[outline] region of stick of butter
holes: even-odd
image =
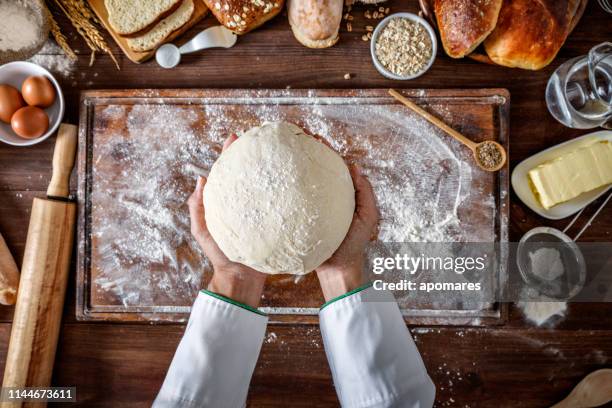
[[[528,174],[530,186],[541,205],[546,209],[575,198],[584,193],[606,185],[612,183],[612,143],[604,140],[591,143],[540,165],[530,170]]]

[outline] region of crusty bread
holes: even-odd
[[[434,11],[444,49],[451,58],[461,58],[470,53],[493,31],[496,26],[503,0],[434,0]]]
[[[180,5],[183,0],[105,0],[105,6],[108,13],[108,21],[114,31],[123,36],[138,36],[143,34],[161,20],[174,12]]]
[[[284,4],[284,0],[203,0],[204,2],[221,24],[237,34],[244,34],[260,26],[280,13]]]
[[[535,70],[543,68],[552,61],[563,44],[572,28],[573,17],[579,9],[580,0],[506,0],[502,7],[496,28],[484,42],[485,50],[492,61],[500,65]]]
[[[310,48],[325,48],[333,46],[339,40],[339,32],[342,16],[343,4],[344,0],[288,0],[288,16],[290,25],[295,38],[302,44]]]
[[[141,36],[127,39],[127,43],[132,50],[139,52],[143,52],[155,49],[158,46],[163,43],[166,38],[176,30],[177,30],[189,21],[195,10],[194,0],[184,0],[176,11],[158,23],[150,30],[145,34]]]

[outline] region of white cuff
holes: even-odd
[[[239,408],[245,405],[249,384],[258,358],[265,334],[268,317],[230,300],[209,292],[202,292],[198,296],[193,306],[185,333],[178,347],[161,389],[153,405],[154,408],[185,407],[218,407]]]
[[[367,408],[374,407],[432,407],[435,397],[435,388],[427,373],[420,355],[405,324],[396,301],[389,292],[375,290],[370,287],[327,304],[320,312],[321,331],[327,356],[340,402],[343,407]]]

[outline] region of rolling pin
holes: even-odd
[[[74,165],[77,140],[77,126],[62,124],[59,129],[54,150],[52,179],[47,191],[47,198],[34,198],[25,249],[17,298],[4,374],[3,387],[49,387],[50,383],[60,327],[72,249],[76,207],[76,203],[68,201],[70,175]],[[12,402],[0,404],[3,408],[47,406],[38,402]]]
[[[14,259],[11,254],[1,234],[0,235],[0,304],[5,305],[11,305],[15,304],[19,279],[19,271]]]

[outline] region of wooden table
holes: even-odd
[[[79,55],[77,66],[69,77],[60,79],[67,98],[67,120],[77,123],[79,90],[86,89],[161,88],[365,88],[372,87],[451,88],[505,87],[511,92],[510,165],[514,166],[523,159],[549,146],[585,133],[564,128],[548,114],[543,97],[546,83],[554,68],[569,58],[584,54],[595,44],[612,39],[611,18],[592,0],[583,18],[554,62],[543,71],[533,72],[484,65],[468,60],[452,60],[440,52],[431,72],[416,80],[401,83],[386,80],[376,72],[370,61],[369,44],[361,40],[366,23],[361,6],[354,12],[353,33],[344,32],[338,45],[328,50],[310,50],[302,47],[293,38],[284,15],[241,39],[235,49],[210,51],[184,57],[182,65],[175,70],[163,70],[153,62],[142,65],[133,64],[112,44],[113,50],[122,65],[118,72],[109,57],[99,55],[91,68],[87,49],[65,18],[59,18],[60,25]],[[582,377],[591,371],[612,365],[612,304],[583,304],[570,304],[566,318],[553,329],[534,327],[525,322],[519,309],[511,308],[509,322],[502,327],[482,328],[452,328],[438,327],[413,329],[413,334],[437,389],[437,406],[489,406],[528,407],[545,406],[563,398]],[[78,403],[66,406],[101,407],[147,407],[154,398],[184,329],[182,325],[98,324],[75,322],[74,274],[69,289],[53,380],[55,386],[77,386]],[[334,407],[338,404],[317,326],[277,326],[267,328],[277,336],[276,341],[265,343],[251,384],[249,406]],[[22,258],[32,197],[42,195],[49,181],[53,139],[33,147],[21,148],[0,144],[0,229],[19,264]],[[515,242],[530,228],[544,224],[562,227],[567,221],[549,222],[530,212],[513,193],[511,200],[510,238]],[[582,238],[586,241],[610,241],[612,230],[612,206],[608,206]],[[12,308],[1,307],[0,312],[0,363],[3,368],[11,324]],[[390,1],[391,11],[417,11],[416,1]],[[214,22],[209,17],[190,33]],[[346,73],[352,73],[352,79],[343,79]]]

